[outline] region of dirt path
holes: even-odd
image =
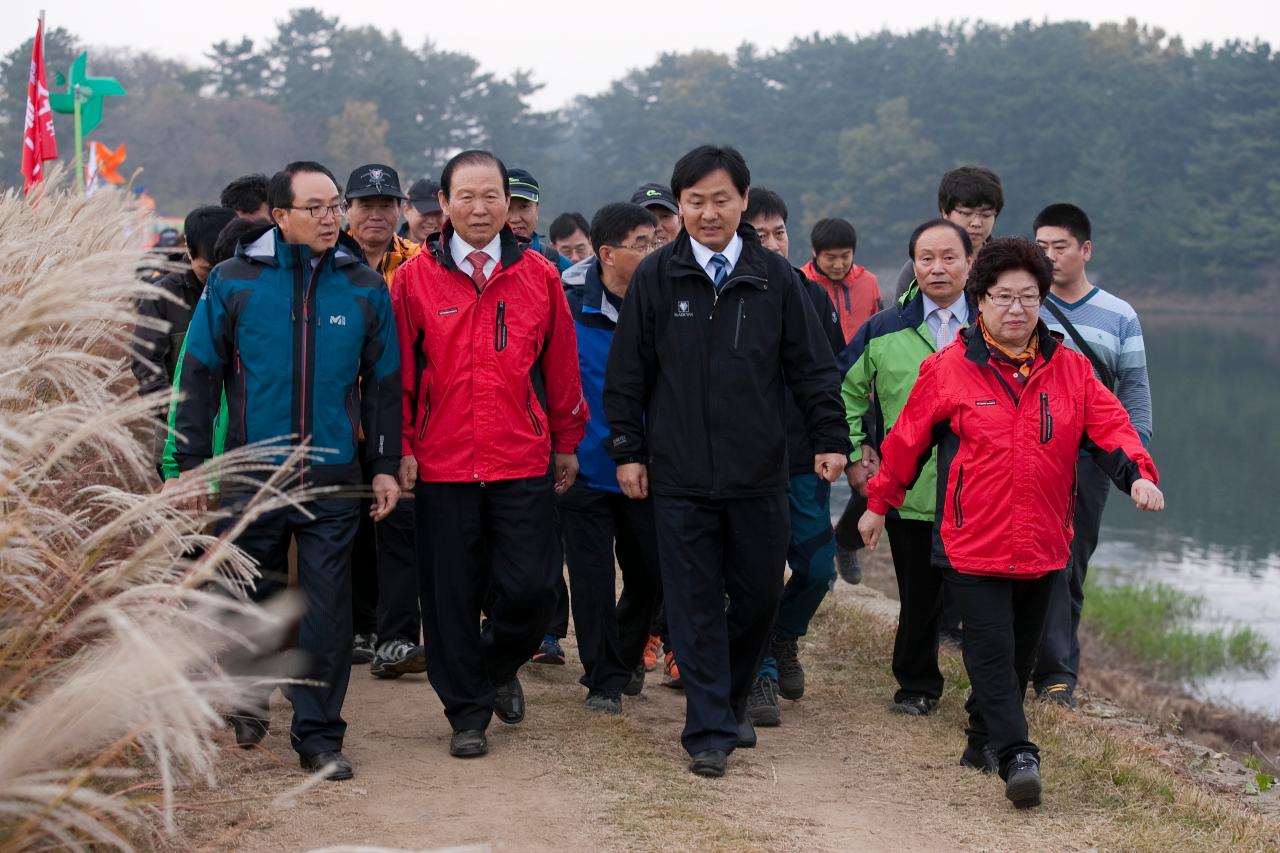
[[[655,672],[641,697],[624,697],[624,715],[612,718],[586,712],[571,638],[567,667],[528,665],[522,672],[529,713],[520,726],[491,725],[489,756],[464,762],[447,756],[448,726],[424,675],[379,682],[362,666],[354,671],[345,713],[349,726],[346,750],[356,769],[355,780],[312,787],[288,804],[273,806],[270,800],[305,780],[287,743],[288,706],[278,700],[266,749],[239,751],[226,732],[221,788],[201,795],[186,824],[206,849],[285,851],[369,845],[420,851],[470,844],[496,850],[743,850],[870,851],[911,849],[1008,850],[1044,847],[1067,850],[1131,847],[1109,809],[1081,803],[1072,788],[1075,772],[1057,771],[1053,753],[1046,756],[1046,804],[1039,810],[1017,813],[1003,800],[1001,783],[957,766],[964,739],[957,714],[964,697],[956,687],[943,697],[948,713],[921,720],[888,714],[884,616],[897,608],[875,592],[841,586],[839,602],[826,602],[801,654],[810,676],[806,698],[784,702],[782,727],[760,730],[759,748],[735,752],[723,780],[703,780],[688,774],[678,739],[684,712],[683,693],[658,686]]]

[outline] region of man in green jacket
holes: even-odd
[[[966,230],[942,218],[919,225],[908,242],[916,279],[897,303],[872,316],[860,329],[842,355],[840,365],[843,370],[842,394],[853,448],[848,474],[850,487],[865,495],[866,482],[880,464],[876,446],[896,421],[917,378],[921,362],[952,341],[977,313],[963,294],[973,249]],[[936,458],[930,458],[900,509],[890,512],[886,526],[897,579],[901,608],[893,652],[893,673],[899,685],[891,707],[894,712],[920,716],[934,711],[944,684],[937,662],[942,575],[931,563],[935,506]],[[868,436],[863,420],[870,411],[878,436]]]

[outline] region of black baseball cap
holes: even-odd
[[[521,198],[536,203],[540,202],[540,188],[536,179],[526,170],[517,168],[508,169],[509,192],[512,197]]]
[[[674,196],[668,187],[658,183],[647,183],[639,188],[630,199],[631,203],[646,207],[655,205],[663,207],[673,213],[679,214],[679,206]]]
[[[436,182],[428,178],[423,178],[413,183],[409,189],[408,200],[419,212],[425,214],[442,211],[438,198],[440,187]]]
[[[407,198],[400,188],[398,173],[391,167],[380,164],[367,164],[356,169],[351,173],[346,186],[345,199],[365,198],[378,196],[395,198],[403,200]]]

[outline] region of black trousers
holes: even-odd
[[[1038,755],[1038,747],[1030,741],[1023,703],[1026,688],[1039,645],[1047,607],[1060,572],[1052,572],[1038,579],[1015,579],[965,574],[948,569],[944,574],[962,618],[963,658],[971,683],[971,693],[965,707],[970,719],[966,732],[972,746],[990,745],[999,757],[1001,777],[1005,777],[1007,766],[1017,752],[1027,751]]]
[[[235,543],[258,562],[262,575],[249,593],[255,601],[265,601],[288,587],[287,555],[291,538],[297,541],[298,580],[304,603],[297,644],[305,659],[304,670],[292,674],[317,683],[289,685],[285,692],[294,707],[291,735],[293,748],[302,755],[341,749],[347,725],[341,715],[350,675],[352,644],[350,553],[357,526],[360,501],[355,498],[328,497],[315,499],[305,504],[311,518],[295,507],[281,508],[256,519],[236,538]],[[239,709],[264,717],[270,688],[258,694],[256,706]],[[233,518],[219,523],[220,532],[231,527]]]
[[[690,755],[710,748],[731,752],[737,741],[737,721],[744,718],[749,690],[765,653],[780,598],[789,534],[789,513],[786,493],[757,497],[717,499],[654,496],[664,606],[686,696],[686,720],[681,742]]]
[[[1058,573],[1048,608],[1044,630],[1032,679],[1037,690],[1053,683],[1066,683],[1074,689],[1078,678],[1080,652],[1078,630],[1084,599],[1084,587],[1089,563],[1098,544],[1103,512],[1112,483],[1110,479],[1090,457],[1080,457],[1077,466],[1077,484],[1074,519],[1074,535],[1070,549],[1070,561],[1066,571]]]
[[[377,633],[377,609],[379,598],[379,585],[375,525],[368,513],[368,499],[360,500],[361,510],[351,554],[353,632],[359,634]]]
[[[892,663],[893,674],[899,685],[894,702],[913,696],[925,696],[936,700],[941,697],[944,681],[938,666],[938,625],[942,596],[943,576],[931,563],[933,526],[931,522],[891,517],[886,518],[886,530],[893,559],[900,602],[900,614],[895,636]]]
[[[368,513],[373,501],[361,500],[360,519],[351,557],[353,626],[355,633],[369,634],[376,633],[379,643],[398,638],[417,644],[421,636],[413,502],[407,494],[387,518],[375,523]],[[364,482],[372,482],[372,469],[365,463]]]
[[[415,490],[414,510],[420,545],[417,550],[422,614],[426,630],[428,677],[454,730],[485,729],[491,718],[496,686],[508,682],[538,647],[555,604],[554,577],[550,556],[554,538],[554,495],[550,475],[538,477],[485,483],[419,483]],[[487,600],[487,621],[481,629],[481,611]]]
[[[619,691],[629,682],[632,671],[641,661],[659,589],[657,543],[652,500],[633,501],[622,494],[593,489],[580,480],[557,501],[572,596],[572,607],[579,653],[584,670],[583,684],[590,690]],[[615,606],[615,556],[623,577],[624,591]]]
[[[651,622],[649,632],[651,636],[658,636],[663,644],[664,652],[671,649],[669,632],[661,584],[661,577],[659,577],[658,593],[653,618]]]
[[[849,499],[834,529],[836,544],[843,551],[857,551],[864,546],[857,526],[861,516],[867,508],[867,498],[852,488]]]
[[[397,638],[416,644],[422,640],[422,625],[419,604],[414,499],[406,494],[389,515],[374,525],[376,541],[378,593],[376,613],[376,632],[380,643]]]

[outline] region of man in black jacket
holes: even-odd
[[[703,776],[723,776],[729,751],[755,745],[755,733],[746,717],[747,695],[765,650],[779,601],[789,533],[787,443],[784,400],[788,390],[803,413],[814,450],[814,472],[830,483],[844,471],[848,440],[833,356],[817,317],[789,262],[761,246],[753,228],[741,227],[751,178],[748,167],[736,149],[701,145],[678,160],[670,182],[683,216],[684,231],[639,266],[623,307],[607,365],[604,405],[612,430],[607,449],[616,464],[620,487],[632,499],[654,495],[661,573],[672,640],[680,663],[687,703],[682,743],[691,756],[690,771]]]

